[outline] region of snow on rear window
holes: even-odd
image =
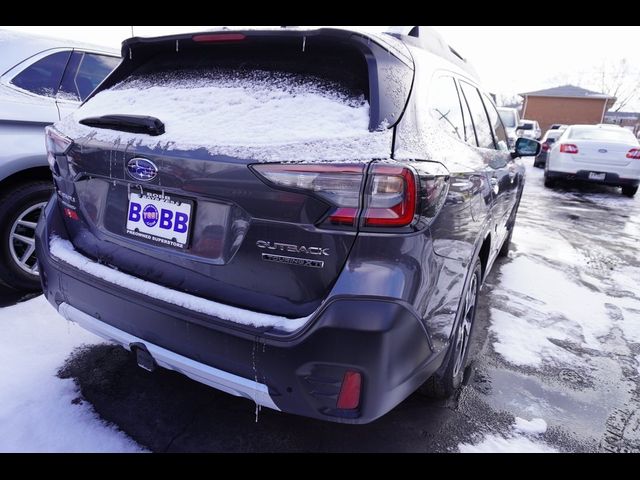
[[[378,131],[369,132],[369,105],[363,95],[355,95],[333,83],[292,74],[256,71],[248,72],[231,71],[161,74],[128,79],[112,88],[99,93],[70,116],[57,124],[58,129],[75,139],[90,135],[97,140],[109,142],[135,142],[152,148],[160,144],[172,149],[191,150],[204,147],[211,153],[263,160],[326,160],[359,159],[388,156],[391,148],[391,132],[382,125]],[[114,114],[144,115],[159,118],[165,125],[166,133],[156,137],[84,126],[77,122],[86,118]]]

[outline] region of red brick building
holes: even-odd
[[[544,134],[552,124],[596,124],[603,123],[605,114],[615,103],[615,97],[570,85],[557,87],[533,92],[521,93],[524,98],[523,112],[522,117],[529,120],[537,120]]]

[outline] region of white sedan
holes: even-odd
[[[574,125],[567,129],[550,151],[544,175],[546,187],[552,187],[557,179],[580,180],[622,187],[622,193],[631,198],[637,193],[640,182],[640,143],[633,133],[619,126],[607,125]]]

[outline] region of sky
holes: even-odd
[[[569,83],[581,83],[588,88],[596,89],[597,84],[590,84],[602,69],[603,63],[609,65],[609,71],[625,57],[633,72],[640,78],[640,49],[637,42],[640,27],[608,26],[595,27],[565,26],[435,26],[447,42],[474,65],[485,87],[490,91],[507,96]],[[62,38],[67,38],[110,47],[118,48],[122,40],[131,36],[132,27],[135,36],[151,36],[207,30],[212,26],[35,26],[10,27],[0,26],[0,29],[8,29]],[[625,110],[640,111],[640,91]],[[375,30],[385,30],[386,26],[364,27]]]

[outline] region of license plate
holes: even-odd
[[[192,203],[175,197],[152,192],[130,193],[127,214],[126,231],[130,235],[157,243],[183,249],[187,246],[191,221]]]
[[[589,180],[602,181],[606,179],[606,173],[602,173],[590,172],[588,176]]]

